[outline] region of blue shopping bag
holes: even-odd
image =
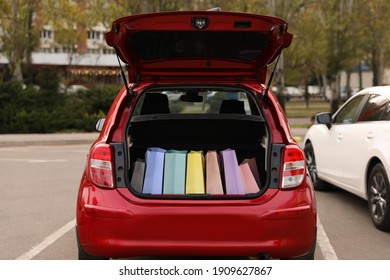
[[[163,194],[185,194],[186,165],[187,151],[168,150],[165,154],[164,170],[163,189]]]
[[[146,167],[145,176],[144,180],[143,193],[150,194],[162,194],[163,179],[164,161],[164,157],[166,150],[160,148],[156,148],[152,147],[153,148],[148,148],[145,157]]]

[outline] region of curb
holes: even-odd
[[[27,146],[45,146],[52,145],[50,146],[59,145],[68,145],[87,144],[92,144],[93,142],[94,141],[80,140],[73,140],[53,141],[49,140],[45,141],[46,140],[43,140],[39,141],[27,141],[7,142],[0,142],[0,147],[8,147]]]
[[[88,144],[92,144],[97,138],[99,134],[97,133],[78,133],[74,134],[70,133],[71,134],[12,134],[0,135],[0,147],[12,147],[23,146],[46,145],[67,145]]]

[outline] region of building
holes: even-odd
[[[105,83],[121,83],[120,71],[117,58],[114,49],[108,46],[105,41],[104,34],[107,31],[102,24],[100,24],[86,30],[87,35],[85,41],[79,42],[76,49],[65,48],[55,42],[55,31],[48,25],[43,26],[40,33],[40,46],[38,51],[32,54],[32,62],[35,67],[57,67],[68,72],[68,77],[72,83],[84,84],[88,85],[93,84],[97,81]]]
[[[92,86],[97,83],[112,84],[122,83],[121,75],[117,57],[113,48],[109,47],[105,42],[104,33],[108,31],[101,25],[95,26],[86,30],[85,40],[81,41],[72,49],[68,47],[64,47],[58,44],[55,39],[56,33],[50,25],[46,25],[41,28],[39,46],[36,51],[32,53],[32,65],[34,69],[52,69],[61,72],[66,79],[67,85],[76,84],[82,84],[87,86]],[[0,72],[3,71],[8,63],[8,59],[0,53]]]

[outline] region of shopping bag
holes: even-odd
[[[252,193],[256,193],[260,190],[258,185],[248,163],[247,162],[239,165],[239,168],[241,176],[243,183],[244,190],[246,194]]]
[[[143,192],[142,191],[144,181],[145,169],[145,161],[142,159],[137,159],[135,163],[133,164],[131,181],[130,183],[133,189],[139,192]]]
[[[245,194],[242,181],[241,174],[240,174],[236,155],[235,150],[227,149],[220,152],[221,160],[223,168],[224,178],[225,182],[226,194]]]
[[[184,194],[185,192],[186,163],[187,151],[168,150],[165,154],[164,168],[163,191],[164,194]]]
[[[209,194],[224,194],[222,182],[221,177],[221,171],[219,163],[219,159],[218,155],[216,151],[208,151],[206,154],[205,158],[206,164],[206,193]]]
[[[164,162],[164,158],[165,150],[160,148],[156,148],[148,148],[145,157],[146,167],[145,176],[144,180],[143,193],[156,194],[162,194],[163,176]]]
[[[187,159],[186,182],[186,194],[205,194],[204,171],[204,159],[202,151],[190,151],[187,155]]]
[[[256,157],[255,159],[254,157],[249,159],[245,159],[241,162],[244,163],[248,163],[251,171],[256,181],[256,182],[260,189],[261,187],[261,183],[258,169],[256,161]]]

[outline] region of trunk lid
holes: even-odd
[[[287,23],[281,19],[262,15],[227,12],[203,11],[181,11],[179,12],[165,12],[127,16],[114,21],[111,30],[106,35],[106,42],[115,49],[121,60],[128,64],[129,81],[158,81],[174,79],[204,79],[242,81],[255,81],[265,83],[266,67],[279,55],[282,50],[290,45],[292,40],[292,35],[287,32]]]

